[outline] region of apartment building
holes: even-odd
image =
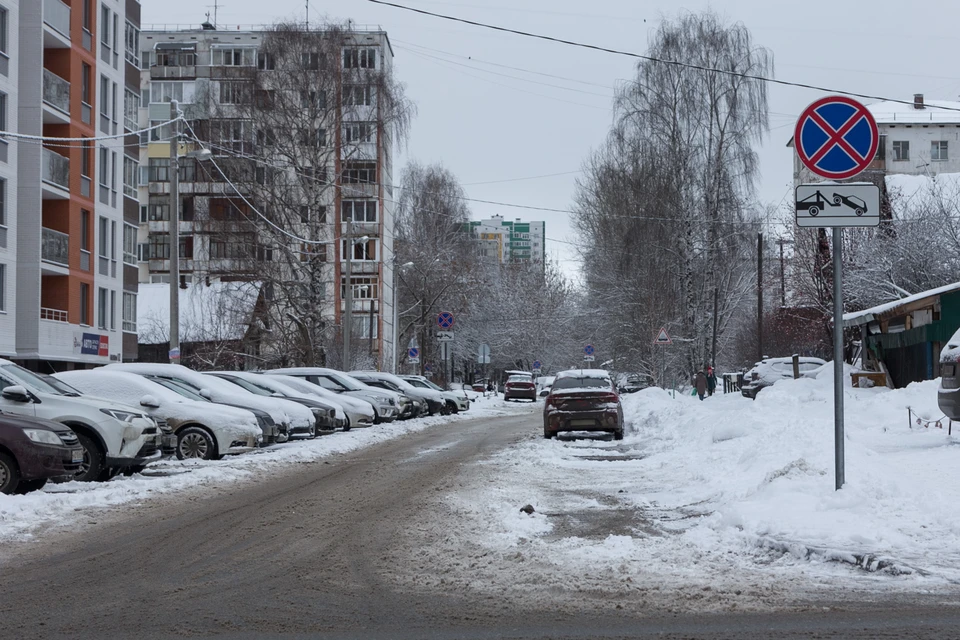
[[[393,256],[392,127],[383,115],[378,84],[390,76],[393,56],[387,34],[381,30],[309,31],[297,26],[286,30],[219,30],[209,22],[196,29],[142,33],[140,40],[141,86],[140,127],[163,123],[171,117],[170,102],[175,99],[188,122],[179,150],[179,264],[181,287],[215,281],[261,281],[274,324],[257,334],[266,338],[249,349],[264,363],[325,363],[337,365],[346,316],[346,286],[352,286],[352,367],[391,368],[393,360],[394,309]],[[171,201],[170,130],[162,127],[142,137],[139,161],[139,277],[141,282],[169,282]],[[209,161],[197,155],[202,148],[213,153]],[[351,258],[349,284],[346,275],[348,251]]]
[[[499,258],[500,263],[531,262],[542,264],[545,262],[545,223],[541,221],[524,222],[519,217],[511,221],[497,215],[489,219],[469,222],[469,226],[480,242],[481,257],[487,259]]]
[[[122,259],[124,197],[121,187],[124,143],[121,119],[125,87],[131,76],[126,63],[127,37],[139,30],[139,3],[135,0],[0,0],[0,128],[38,139],[11,138],[0,144],[0,196],[2,223],[0,234],[0,353],[40,371],[95,365],[136,356],[135,338],[124,338],[123,295],[125,288],[135,299],[136,273],[124,270]],[[49,138],[90,138],[89,143]]]

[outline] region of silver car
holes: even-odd
[[[287,368],[265,371],[266,374],[278,374],[301,378],[335,393],[341,394],[368,401],[372,404],[375,412],[374,423],[392,422],[397,418],[400,404],[399,394],[385,390],[371,387],[342,372],[327,368],[315,367],[301,367],[299,368]]]

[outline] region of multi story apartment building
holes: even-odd
[[[470,229],[480,240],[481,257],[488,259],[498,258],[500,263],[523,262],[532,262],[541,264],[545,263],[545,223],[541,221],[525,222],[518,218],[513,221],[506,220],[501,216],[495,216],[489,219],[469,222]]]
[[[390,368],[393,362],[394,307],[393,248],[392,126],[387,103],[393,54],[385,31],[329,28],[310,31],[298,25],[257,31],[219,30],[209,23],[195,30],[144,31],[140,40],[141,88],[140,126],[167,122],[175,99],[187,120],[179,164],[179,248],[181,284],[198,286],[213,279],[261,281],[272,323],[251,348],[263,363],[318,364]],[[162,127],[143,137],[140,153],[140,222],[138,236],[141,282],[168,282],[170,270],[170,130]],[[348,251],[352,292],[352,363],[341,363],[339,353],[346,316]],[[212,160],[193,158],[201,148],[212,152]]]
[[[124,210],[136,211],[135,199],[127,203],[121,190],[124,144],[121,122],[125,86],[136,79],[127,62],[129,39],[139,31],[139,1],[133,0],[0,0],[0,128],[27,137],[9,138],[0,143],[0,353],[38,370],[79,367],[136,357],[135,333],[125,333],[124,290],[136,296],[136,272],[122,268]]]

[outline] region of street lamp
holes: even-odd
[[[364,236],[360,238],[353,238],[348,234],[347,240],[346,263],[346,289],[343,337],[343,364],[344,370],[349,371],[351,368],[350,345],[352,329],[353,294],[352,285],[352,262],[353,248],[356,244],[360,244],[369,241],[369,236]]]
[[[179,166],[180,118],[182,114],[178,107],[178,101],[171,99],[170,114],[172,133],[170,140],[170,229],[169,233],[170,243],[169,291],[170,295],[169,342],[168,356],[171,363],[178,363],[180,358],[179,319],[179,202]],[[200,160],[209,160],[212,156],[210,149],[202,148],[187,153],[185,157],[191,157]]]

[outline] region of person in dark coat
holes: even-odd
[[[703,401],[708,387],[707,376],[702,368],[695,374],[694,381],[695,387],[700,400]]]
[[[711,396],[713,395],[716,389],[717,385],[717,378],[714,371],[713,367],[707,367],[707,387],[708,395]]]

